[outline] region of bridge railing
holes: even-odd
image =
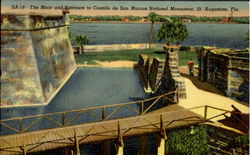
[[[115,120],[106,121],[99,123],[94,123],[83,125],[75,126],[63,129],[56,129],[46,130],[39,132],[23,134],[20,136],[4,136],[0,137],[0,155],[3,151],[3,155],[7,152],[15,152],[19,154],[24,154],[43,151],[49,149],[55,149],[69,147],[79,148],[79,145],[88,143],[109,140],[118,140],[119,144],[121,144],[123,137],[126,137],[148,133],[158,133],[161,137],[165,139],[167,135],[166,130],[175,128],[188,126],[197,124],[212,120],[220,117],[225,114],[231,113],[233,115],[242,114],[239,112],[234,112],[210,106],[200,106],[192,108],[187,109],[177,106],[173,107],[168,111],[159,112],[155,113],[153,112],[149,114],[142,116],[126,118]]]
[[[0,127],[1,135],[5,135],[12,134],[28,132],[33,131],[46,129],[53,128],[62,127],[80,124],[94,122],[102,121],[121,118],[134,116],[143,115],[148,112],[163,106],[169,101],[174,103],[178,102],[178,88],[177,90],[147,99],[134,102],[124,103],[94,107],[58,112],[46,114],[37,115],[22,117],[6,119],[0,120]]]

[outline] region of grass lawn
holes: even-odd
[[[91,65],[92,64],[96,64],[95,61],[95,60],[100,61],[115,61],[122,60],[133,61],[137,62],[139,58],[139,54],[143,54],[147,55],[152,58],[155,57],[162,59],[165,59],[165,53],[152,49],[145,49],[141,50],[123,50],[117,51],[97,52],[91,52],[85,53],[81,55],[75,55],[76,63],[79,64],[84,64],[84,62]],[[185,66],[190,59],[193,59],[194,63],[197,64],[196,52],[182,51],[180,52],[179,53],[179,66]]]

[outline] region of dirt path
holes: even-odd
[[[224,96],[209,92],[199,89],[192,83],[192,81],[187,78],[183,77],[182,77],[185,82],[186,87],[187,97],[186,99],[181,99],[179,105],[180,105],[186,108],[190,108],[198,106],[203,106],[207,105],[223,109],[231,111],[234,109],[230,106],[233,105],[238,108],[241,112],[245,113],[249,113],[249,107],[238,102],[234,100]],[[209,108],[207,112],[208,112],[208,118],[219,114],[223,113],[222,111],[211,109]],[[199,108],[201,109],[191,110],[193,111],[203,116],[204,116],[204,108]],[[218,121],[216,120],[224,119],[224,116],[222,116],[215,119],[212,120],[214,121]],[[231,115],[226,115],[229,116]]]

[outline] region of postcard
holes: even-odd
[[[59,154],[120,155],[128,155],[201,154],[249,154],[249,1],[221,0],[161,0],[157,1],[147,0],[98,0],[2,0],[1,5],[1,73],[0,136],[0,154],[42,154],[55,155]]]

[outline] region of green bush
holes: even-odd
[[[181,46],[180,49],[180,51],[189,51],[190,49],[190,47],[188,46]]]
[[[247,17],[234,17],[230,20],[233,22],[244,24],[249,24],[249,18]]]
[[[167,154],[172,153],[180,155],[202,155],[207,154],[209,153],[208,140],[207,126],[205,125],[199,125],[192,128],[187,128],[183,129],[173,130],[169,132],[167,132],[168,139],[166,141],[166,152]]]
[[[240,146],[244,146],[242,147],[247,146],[249,146],[249,134],[245,135],[239,136],[233,138],[233,143],[232,141],[231,145]]]

